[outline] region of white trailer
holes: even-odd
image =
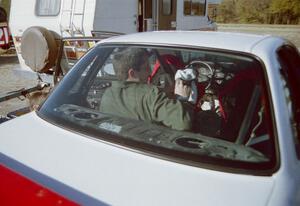
[[[11,0],[11,9],[10,24],[12,32],[14,36],[21,36],[23,31],[29,27],[34,26],[43,26],[64,36],[80,34],[91,35],[91,31],[96,30],[126,33],[131,33],[152,30],[166,30],[175,29],[180,30],[215,29],[215,27],[209,20],[207,16],[207,4],[206,0],[26,0],[24,3],[17,0]]]
[[[19,60],[22,68],[27,68],[21,55],[21,40],[25,31],[33,27],[43,27],[52,33],[37,35],[33,38],[40,36],[48,36],[54,33],[59,37],[91,36],[99,31],[105,31],[123,33],[131,33],[158,30],[216,30],[215,24],[210,21],[207,15],[207,0],[29,0],[23,1],[15,0],[11,0],[10,21],[10,26]]]

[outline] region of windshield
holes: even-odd
[[[275,149],[265,80],[262,66],[256,59],[247,56],[224,52],[171,47],[153,46],[117,45],[98,45],[80,60],[63,79],[40,109],[39,113],[43,118],[67,128],[101,139],[119,144],[149,154],[183,163],[197,165],[204,163],[209,165],[252,170],[265,170],[275,166]]]

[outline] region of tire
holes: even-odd
[[[54,33],[42,27],[30,27],[24,31],[21,41],[21,53],[26,65],[30,67],[34,71],[40,73],[48,73],[51,68],[55,66],[58,54],[58,47],[56,42]]]

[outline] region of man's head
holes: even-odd
[[[113,64],[117,75],[119,79],[119,80],[126,81],[135,81],[146,82],[149,74],[149,70],[148,55],[146,51],[146,50],[138,48],[128,48],[114,55]]]

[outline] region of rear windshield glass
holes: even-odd
[[[101,139],[119,144],[147,154],[158,156],[185,164],[200,165],[204,164],[209,166],[241,169],[254,172],[268,170],[275,166],[275,150],[267,92],[263,69],[259,61],[251,57],[229,53],[213,51],[168,47],[138,46],[104,46],[98,45],[80,60],[63,79],[40,109],[39,113],[42,117],[63,127]]]

